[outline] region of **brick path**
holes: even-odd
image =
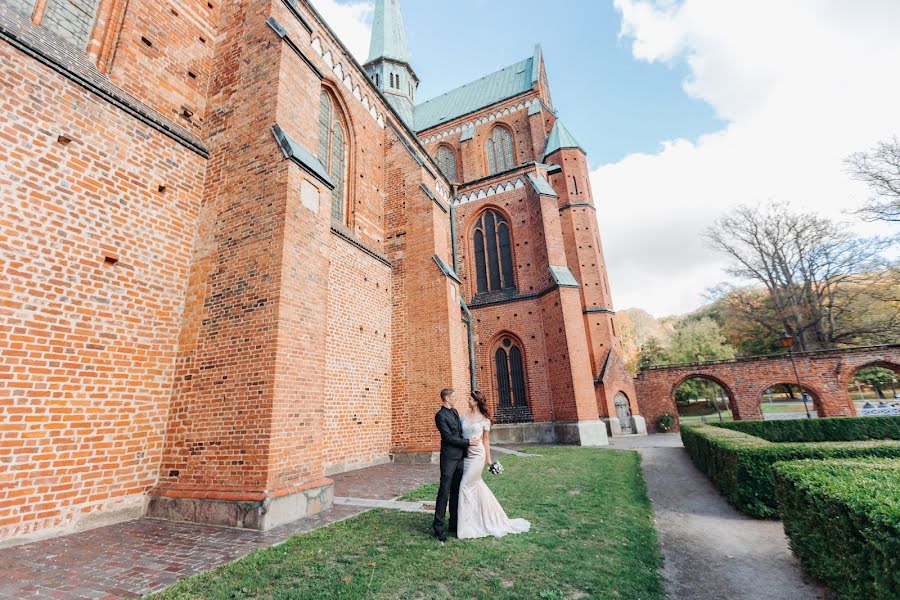
[[[183,578],[235,560],[257,549],[275,545],[296,534],[310,531],[365,512],[366,507],[336,506],[330,510],[317,516],[281,526],[266,532],[233,529],[149,519],[139,519],[21,546],[0,550],[0,600],[52,599],[57,600],[116,600],[139,597],[153,591],[158,591]],[[335,495],[390,500],[438,478],[437,465],[404,465],[388,464],[335,476]]]

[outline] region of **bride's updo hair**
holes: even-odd
[[[475,391],[471,393],[471,396],[476,403],[478,409],[485,418],[490,419],[492,415],[485,396],[481,391]]]

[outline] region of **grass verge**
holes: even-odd
[[[503,457],[504,475],[486,480],[510,516],[527,518],[533,523],[530,533],[498,539],[455,540],[441,546],[430,534],[430,515],[376,510],[329,527],[295,537],[280,546],[255,552],[244,559],[183,581],[156,596],[152,600],[239,599],[423,599],[474,598],[520,599],[524,598],[563,599],[582,598],[652,600],[666,597],[659,569],[661,557],[637,453],[576,448],[541,448],[541,457]],[[412,496],[432,498],[435,486],[427,486]]]

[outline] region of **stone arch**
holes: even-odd
[[[820,390],[802,382],[801,394],[805,394],[811,397],[812,401],[812,406],[810,407],[810,413],[815,412],[817,416],[826,416],[823,411],[823,394]],[[775,386],[788,386],[797,387],[796,380],[792,381],[779,378],[758,389],[754,397],[759,406],[760,412],[762,412],[762,403],[764,393],[769,389]],[[802,402],[802,397],[798,402]]]
[[[715,383],[723,390],[727,397],[734,419],[739,420],[742,418],[747,418],[742,411],[732,386],[716,375],[709,373],[699,371],[687,373],[674,381],[669,390],[668,397],[670,405],[675,408],[675,414],[677,414],[676,391],[682,384],[692,379],[703,379]]]
[[[900,364],[884,359],[879,359],[867,362],[854,367],[848,371],[847,383],[851,382],[859,371],[869,368],[874,368],[876,367],[890,370],[900,376]]]
[[[900,364],[886,359],[879,358],[874,360],[868,361],[852,368],[847,370],[847,375],[842,381],[841,391],[847,391],[848,396],[851,396],[850,401],[853,403],[852,397],[849,391],[849,387],[855,379],[857,374],[864,369],[873,368],[882,368],[892,371],[896,374],[898,379],[900,379]]]

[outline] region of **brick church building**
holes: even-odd
[[[441,387],[484,390],[496,409],[497,439],[604,445],[608,435],[643,431],[631,379],[622,362],[585,152],[554,109],[540,47],[522,61],[423,103],[416,98],[418,80],[407,47],[398,0],[376,0],[370,58],[361,66],[307,0],[0,0],[0,542],[63,532],[137,514],[262,530],[322,510],[332,503],[331,474],[389,461],[430,459],[439,444],[433,420]]]

